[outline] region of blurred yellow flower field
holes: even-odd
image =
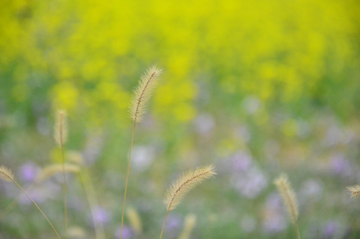
[[[69,116],[69,141],[65,148],[66,161],[78,154],[93,176],[99,205],[93,205],[92,216],[98,213],[108,238],[118,237],[125,176],[131,136],[131,119],[128,112],[133,90],[147,68],[155,65],[165,70],[135,136],[133,174],[130,174],[129,205],[142,222],[142,231],[125,219],[128,238],[155,238],[161,228],[164,210],[161,200],[169,182],[182,172],[201,165],[214,164],[219,170],[217,178],[190,195],[188,201],[169,217],[164,238],[190,237],[195,238],[294,238],[294,232],[288,221],[279,196],[271,182],[283,171],[287,172],[299,200],[299,215],[298,224],[304,238],[357,238],[359,234],[359,206],[347,197],[345,187],[358,183],[360,132],[360,2],[356,0],[257,0],[191,1],[135,0],[131,1],[57,0],[1,0],[0,8],[0,163],[12,169],[23,184],[30,184],[39,170],[49,164],[61,162],[60,151],[51,140],[54,115],[58,109],[66,110]],[[42,221],[37,223],[38,216],[23,198],[18,200],[21,206],[8,215],[9,222],[0,221],[0,238],[49,238],[50,232]],[[80,236],[75,238],[89,238],[93,226],[87,208],[80,205],[85,200],[80,180],[69,174],[68,182],[77,182],[69,186],[69,221]],[[61,179],[56,177],[34,189],[35,201],[43,205],[51,218],[62,212]],[[0,182],[0,213],[17,195],[15,189]],[[191,218],[191,225],[186,233],[181,231],[185,218]],[[25,224],[21,230],[14,226],[20,223]],[[53,223],[62,226],[62,219]]]

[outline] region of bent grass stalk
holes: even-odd
[[[67,139],[67,131],[66,116],[66,112],[64,111],[58,111],[56,120],[55,129],[55,133],[54,135],[55,139],[61,150],[62,165],[63,185],[64,208],[64,214],[65,226],[66,238],[68,239],[68,222],[66,194],[66,187],[64,159],[64,151],[63,146]]]
[[[173,183],[166,193],[166,198],[164,202],[167,206],[167,211],[160,236],[161,239],[163,234],[167,218],[170,211],[176,208],[176,206],[180,204],[182,199],[185,195],[188,192],[196,186],[205,180],[210,178],[216,175],[213,164],[208,166],[202,167],[192,170],[191,170],[184,174],[183,176]]]
[[[296,199],[295,194],[290,184],[286,175],[282,174],[281,176],[274,181],[274,183],[277,187],[283,199],[285,206],[286,204],[287,211],[290,217],[292,222],[294,225],[296,229],[297,239],[301,239],[298,225],[297,221],[298,215],[298,205]]]
[[[136,126],[136,123],[141,121],[142,117],[145,112],[145,108],[147,104],[148,100],[149,100],[156,85],[158,78],[163,71],[155,66],[154,67],[150,67],[142,77],[140,82],[138,86],[134,92],[134,96],[131,103],[130,110],[130,115],[133,120],[133,126],[131,143],[128,163],[126,180],[125,185],[123,205],[121,224],[120,235],[120,239],[122,239],[122,234],[124,218],[126,201],[127,189],[129,177],[132,151]]]
[[[56,230],[50,221],[43,212],[40,208],[30,196],[15,180],[13,174],[10,170],[3,166],[0,166],[0,179],[1,179],[8,182],[12,182],[28,197],[37,208],[43,216],[47,221],[51,227],[58,238],[58,239],[62,239],[61,238]]]

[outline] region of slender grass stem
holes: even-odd
[[[121,223],[120,235],[120,239],[122,239],[122,235],[123,225],[125,209],[126,199],[127,191],[128,181],[130,170],[131,160],[133,145],[135,132],[136,126],[136,117],[134,120],[133,130],[132,133],[132,137],[130,149],[129,159],[127,171],[126,181],[124,194],[123,207]]]
[[[0,215],[0,221],[4,219],[7,215],[10,212],[14,209],[17,204],[19,199],[21,196],[21,194],[20,194],[16,197],[18,198],[13,199],[12,202],[7,205],[4,210]],[[25,190],[29,190],[32,186],[34,184],[30,184]]]
[[[11,179],[13,183],[14,182],[17,186],[18,187],[22,190],[22,191],[32,202],[37,208],[43,216],[47,221],[59,239],[61,239],[61,238],[56,230],[50,221],[43,212],[37,204],[33,200],[28,194],[15,180]]]
[[[167,211],[164,221],[162,229],[161,234],[159,239],[161,239],[163,234],[166,222],[170,209],[170,207]]]
[[[94,209],[98,204],[98,203],[92,181],[88,171],[86,170],[82,170],[79,174],[80,179],[84,188],[85,193],[89,204],[93,220],[95,232],[95,238],[98,239],[105,239],[105,234],[104,230],[103,223],[95,221],[95,214]]]
[[[63,183],[64,207],[64,213],[65,227],[66,237],[67,239],[69,238],[68,233],[68,215],[67,208],[66,185],[65,173],[64,158],[64,152],[62,140],[62,130],[60,130],[61,143],[60,145],[61,151],[62,163],[62,167]]]

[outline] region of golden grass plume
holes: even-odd
[[[351,194],[351,198],[357,197],[360,196],[360,185],[355,185],[347,187],[347,189]]]
[[[35,179],[35,182],[39,183],[58,173],[62,172],[63,168],[62,164],[53,164],[42,169],[42,170],[37,176]],[[76,173],[80,171],[80,167],[79,166],[74,164],[70,164],[66,163],[65,165],[64,163],[64,171],[67,172],[72,172]]]
[[[59,110],[57,113],[54,128],[54,136],[55,140],[59,146],[64,145],[67,140],[68,135],[67,120],[67,116],[65,111],[63,110]]]
[[[163,71],[155,66],[149,68],[141,78],[140,82],[138,86],[134,91],[134,95],[130,106],[130,115],[132,119],[136,122],[140,122],[144,113],[145,113],[145,109],[148,101],[150,98],[155,87],[162,72]]]
[[[297,224],[298,212],[298,206],[294,192],[289,182],[288,181],[287,175],[281,173],[280,177],[275,180],[274,183],[277,187],[286,206],[289,215],[292,220],[292,224]]]
[[[4,166],[0,166],[0,179],[8,182],[13,182],[14,180],[14,176],[11,170],[7,168]]]
[[[199,184],[203,181],[212,177],[216,175],[214,165],[207,165],[209,166],[200,167],[194,170],[191,170],[184,174],[183,176],[173,183],[166,193],[165,203],[167,207],[168,211],[175,209],[177,205],[179,205],[182,199],[186,193]]]

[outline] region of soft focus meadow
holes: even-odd
[[[184,172],[202,165],[215,164],[217,175],[191,191],[177,208],[169,213],[163,238],[195,239],[200,238],[295,238],[295,231],[287,214],[286,209],[273,181],[283,172],[287,173],[299,203],[298,225],[302,238],[360,238],[360,198],[351,198],[345,187],[360,183],[360,2],[356,0],[259,0],[189,1],[135,0],[131,1],[57,0],[0,0],[0,164],[12,169],[17,180],[40,206],[59,232],[65,239],[62,178],[61,172],[36,184],[36,178],[44,167],[61,162],[61,152],[52,135],[57,109],[67,111],[69,135],[64,150],[66,162],[81,164],[81,173],[66,173],[69,234],[72,239],[95,239],[95,228],[103,225],[103,238],[119,238],[123,199],[132,130],[129,108],[133,90],[148,67],[155,64],[164,71],[147,110],[135,133],[123,231],[123,238],[159,238],[166,211],[165,193],[171,182]],[[55,234],[28,198],[13,184],[0,180],[0,217],[12,203],[12,210],[0,219],[0,239],[54,239]]]

